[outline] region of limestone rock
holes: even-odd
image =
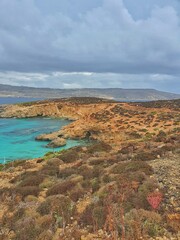
[[[51,141],[57,138],[58,136],[58,132],[55,132],[47,134],[42,134],[36,137],[35,139],[39,141]]]
[[[62,147],[60,146],[65,146],[66,144],[66,140],[62,138],[57,138],[53,140],[46,146],[48,147],[53,148]]]

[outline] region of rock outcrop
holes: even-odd
[[[47,147],[53,148],[57,148],[63,146],[67,145],[66,144],[66,140],[62,138],[58,138],[60,137],[57,138],[53,140],[48,144],[47,143]]]

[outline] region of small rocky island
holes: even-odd
[[[180,207],[179,177],[180,167],[180,125],[180,100],[162,101],[143,103],[126,103],[103,99],[93,98],[72,98],[68,99],[57,99],[24,104],[8,105],[0,109],[0,117],[12,118],[47,117],[64,118],[72,120],[70,124],[55,132],[35,137],[37,141],[47,141],[48,146],[54,148],[66,144],[66,139],[81,139],[88,138],[94,142],[87,146],[80,146],[59,152],[49,152],[42,158],[24,161],[16,161],[1,167],[0,175],[1,179],[0,186],[0,227],[1,231],[0,239],[27,240],[66,240],[91,240],[99,239],[103,240],[122,239],[130,240],[135,239],[162,239],[171,240],[180,238]]]

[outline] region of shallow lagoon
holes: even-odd
[[[0,119],[0,163],[21,159],[30,159],[40,157],[46,153],[54,150],[51,148],[46,148],[47,142],[45,141],[35,141],[35,137],[40,134],[44,133],[48,133],[59,130],[62,127],[70,123],[70,121],[62,119],[40,118],[30,118],[28,119]],[[69,148],[75,146],[81,145],[85,142],[81,140],[67,140],[66,146],[55,149],[56,151]]]

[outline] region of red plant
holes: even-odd
[[[147,199],[147,200],[153,209],[157,209],[162,200],[162,193],[160,192],[155,192],[148,194]]]

